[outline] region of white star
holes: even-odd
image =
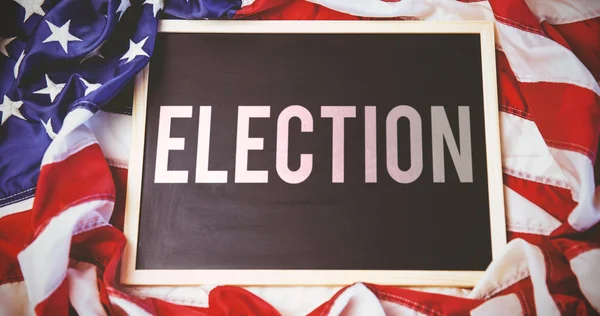
[[[4,96],[4,101],[0,105],[0,112],[2,112],[2,118],[0,122],[1,126],[9,117],[14,115],[15,116],[21,119],[26,121],[26,118],[21,114],[20,109],[23,103],[22,101],[14,101],[10,100],[7,96]]]
[[[131,61],[137,56],[144,56],[149,57],[149,55],[144,51],[143,50],[143,46],[148,38],[149,37],[146,37],[137,43],[134,43],[131,39],[130,41],[130,45],[129,50],[119,59],[121,60],[127,58],[127,61],[124,63],[127,63]]]
[[[164,4],[163,0],[147,0],[142,4],[151,4],[153,7],[153,12],[155,18],[156,16],[158,11],[164,8]]]
[[[120,20],[127,9],[127,8],[131,6],[131,4],[129,0],[121,0],[120,4],[116,12],[116,13],[120,13],[118,20],[120,21]]]
[[[49,37],[44,40],[43,43],[54,42],[54,41],[59,42],[66,54],[68,54],[68,41],[83,41],[69,33],[70,19],[65,24],[60,27],[55,26],[55,25],[48,21],[46,21],[52,33]]]
[[[23,50],[15,65],[13,73],[14,73],[14,78],[16,79],[18,77],[19,69],[21,63],[23,59],[25,54],[25,50]]]
[[[82,63],[87,60],[92,58],[95,56],[97,56],[101,58],[103,58],[105,57],[101,55],[100,51],[105,43],[107,41],[105,41],[100,44],[100,45],[90,52],[82,59],[80,63]]]
[[[45,75],[46,83],[46,88],[33,92],[36,94],[48,94],[50,98],[51,102],[53,102],[57,95],[61,92],[65,85],[64,83],[62,84],[56,84],[51,80],[47,74]]]
[[[102,85],[98,83],[90,83],[85,80],[86,79],[81,78],[80,79],[84,84],[86,87],[86,91],[85,89],[84,96],[85,96],[101,87]]]
[[[9,43],[15,39],[16,39],[16,37],[8,38],[4,38],[0,37],[0,53],[4,54],[5,56],[9,57],[6,47]]]
[[[41,7],[45,0],[13,0],[20,5],[25,9],[25,13],[23,22],[26,22],[30,16],[31,17],[34,13],[41,15],[39,16],[44,16],[45,14]]]
[[[47,122],[47,123],[42,120],[40,120],[47,134],[51,139],[55,139],[57,135],[53,130],[53,128],[51,122],[51,118],[49,118]]]

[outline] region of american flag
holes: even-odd
[[[403,1],[375,0],[103,0],[1,0],[0,11],[0,315],[173,315],[500,315],[594,315],[600,313],[600,172],[597,163],[600,123],[600,0],[525,0]],[[122,232],[131,122],[130,82],[152,56],[158,21],[165,18],[192,19],[363,20],[383,19],[444,21],[489,20],[495,22],[504,182],[509,242],[500,257],[493,261],[475,288],[403,288],[362,283],[350,284],[344,287],[297,287],[281,288],[216,285],[192,287],[124,287],[118,284],[117,267],[126,241]]]

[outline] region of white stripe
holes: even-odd
[[[147,298],[154,298],[175,304],[199,307],[207,307],[209,293],[216,285],[201,285],[199,286],[127,286],[119,290],[131,296],[144,299]]]
[[[431,286],[415,287],[408,286],[404,288],[412,290],[423,292],[439,294],[458,297],[462,297],[464,298],[468,296],[471,290],[466,288],[452,287],[435,287]]]
[[[12,315],[35,316],[34,306],[29,301],[24,280],[19,282],[8,283],[0,285],[0,315]]]
[[[82,124],[92,116],[92,113],[86,109],[82,108],[77,108],[68,114],[65,118],[63,125],[61,129],[44,154],[42,161],[42,166],[47,164],[59,162],[65,160],[73,154],[93,144],[97,143],[90,129]]]
[[[582,253],[570,260],[571,269],[578,279],[579,287],[589,303],[598,312],[600,312],[600,249],[594,249]]]
[[[406,16],[429,20],[493,20],[493,15],[490,10],[484,10],[479,6],[463,3],[456,1],[437,1],[433,0],[423,1],[411,1],[385,2],[378,0],[309,0],[309,1],[329,8],[338,11],[352,15],[368,17],[391,17]],[[486,2],[483,6],[490,6]]]
[[[516,232],[536,234],[549,236],[555,229],[561,226],[561,222],[546,212],[541,208],[509,188],[505,186],[504,189],[506,205],[508,231]]]
[[[299,286],[273,287],[257,286],[245,287],[245,289],[267,302],[283,315],[307,315],[334,295],[342,288],[339,286],[314,286],[309,287]]]
[[[126,169],[128,165],[130,145],[131,138],[132,118],[130,115],[110,113],[109,112],[99,111],[84,124],[90,128],[102,150],[102,151],[108,162],[112,166]]]
[[[557,316],[561,315],[559,310],[549,291],[546,281],[547,273],[544,256],[540,248],[531,244],[524,242],[524,254],[525,254],[533,286],[534,298],[536,310],[540,315]]]
[[[34,199],[35,198],[31,197],[16,203],[12,204],[2,207],[0,207],[0,218],[13,214],[19,213],[21,212],[30,210],[32,208]]]
[[[510,315],[519,316],[523,315],[523,309],[519,300],[515,293],[510,294],[501,296],[490,299],[471,311],[471,316],[499,316]]]
[[[385,316],[386,314],[377,297],[366,287],[361,283],[357,283],[347,288],[336,298],[331,307],[328,315],[333,316],[346,315],[344,316],[361,315],[367,315],[375,316],[380,315]]]
[[[152,316],[150,314],[140,307],[133,303],[125,299],[114,296],[110,296],[109,299],[115,309],[121,309],[115,313],[118,315],[141,316]]]
[[[466,12],[472,7],[481,6],[490,6],[486,1],[471,3],[453,3],[456,1],[412,1],[384,2],[377,0],[311,0],[309,1],[339,11],[357,16],[378,17],[412,16],[430,19],[453,19],[452,17],[456,15],[461,15],[463,19],[468,19]],[[538,19],[540,22],[544,20],[551,24],[562,24],[576,22],[595,18],[600,16],[600,1],[594,0],[527,0],[527,6]],[[456,11],[455,15],[451,11]]]
[[[600,87],[590,72],[585,66],[571,51],[554,41],[544,36],[525,31],[500,23],[496,23],[497,28],[499,35],[498,39],[504,51],[512,69],[517,79],[522,82],[532,83],[537,82],[567,83],[589,89],[600,95]]]
[[[547,184],[569,189],[569,184],[563,173],[551,154],[537,127],[534,122],[505,112],[500,112],[502,156],[504,173],[520,178],[544,184]]]
[[[600,221],[600,187],[595,188],[594,172],[594,168],[590,159],[586,156],[580,153],[568,150],[550,148],[551,152],[561,167],[572,189],[573,198],[578,204],[569,216],[568,221],[573,228],[580,231],[585,231]]]
[[[522,82],[556,82],[572,84],[586,88],[600,94],[600,87],[589,71],[577,57],[569,50],[551,39],[496,22],[497,35],[496,40],[505,52],[516,77]],[[456,1],[425,1],[421,2],[407,1],[388,3],[377,0],[311,0],[313,2],[338,11],[358,16],[379,17],[409,16],[425,20],[484,20],[495,21],[489,2],[463,3]],[[542,11],[541,4],[537,10]]]
[[[98,288],[96,267],[94,265],[84,262],[71,261],[68,269],[67,276],[69,288],[69,294],[70,302],[78,315],[93,315],[98,316],[107,315],[100,301],[100,296]]]
[[[107,224],[98,214],[108,214],[113,208],[114,202],[104,200],[95,200],[71,207],[52,219],[46,227],[30,245],[18,254],[18,259],[28,291],[30,300],[36,305],[50,296],[60,285],[66,276],[72,235],[74,233],[95,226],[89,219],[94,219],[97,226]]]
[[[559,316],[560,314],[558,308],[549,291],[546,281],[546,269],[544,256],[540,248],[521,239],[512,239],[505,247],[503,252],[500,257],[494,260],[487,269],[483,278],[479,281],[468,297],[475,299],[486,299],[519,281],[529,276],[533,284],[534,298],[536,308],[538,315]]]
[[[596,0],[527,0],[527,5],[537,18],[540,21],[546,21],[551,24],[563,24],[577,22],[595,18],[600,16],[600,1]]]
[[[385,312],[385,315],[396,316],[425,316],[425,314],[420,313],[406,306],[391,302],[385,300],[381,300],[381,305]]]

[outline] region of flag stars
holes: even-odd
[[[164,4],[163,0],[147,0],[142,4],[151,4],[153,7],[153,12],[155,18],[158,12],[158,11],[164,8]]]
[[[25,11],[24,19],[23,22],[26,22],[33,14],[37,14],[44,17],[45,13],[41,7],[43,4],[45,0],[13,0],[17,3],[23,7]]]
[[[49,118],[47,122],[45,122],[42,120],[40,120],[47,134],[50,138],[54,140],[55,139],[57,135],[53,130],[52,124],[51,122],[51,118]]]
[[[48,94],[50,98],[51,102],[53,102],[57,95],[61,92],[65,85],[64,83],[62,84],[57,84],[52,81],[46,73],[45,77],[46,81],[46,88],[33,92],[36,94]]]
[[[23,50],[14,67],[14,68],[13,72],[15,80],[18,77],[19,69],[21,63],[23,59],[25,54],[25,50]]]
[[[120,22],[120,20],[127,9],[128,8],[132,5],[131,4],[129,0],[121,0],[121,1],[118,8],[117,9],[116,13],[119,13],[119,17],[118,19]]]
[[[0,37],[0,53],[1,53],[6,56],[9,57],[9,55],[6,48],[9,43],[13,41],[17,37],[8,38],[4,38]]]
[[[80,63],[84,63],[83,62],[96,56],[101,57],[99,58],[103,58],[105,57],[101,55],[100,51],[105,43],[107,42],[105,41],[100,44],[100,45],[90,52],[82,59]]]
[[[69,29],[71,20],[68,20],[65,24],[60,27],[58,27],[50,22],[46,21],[51,31],[51,35],[42,42],[44,43],[59,42],[64,51],[68,54],[68,43],[71,41],[83,41],[69,33]]]
[[[2,115],[2,117],[0,121],[0,125],[3,125],[6,120],[11,116],[15,116],[23,120],[27,121],[27,119],[21,114],[20,109],[23,103],[22,101],[13,101],[6,96],[4,96],[4,100],[3,101],[0,105],[0,111]]]
[[[135,44],[131,39],[129,45],[130,43],[129,49],[120,59],[120,60],[127,59],[126,63],[125,64],[130,62],[137,56],[144,56],[149,57],[149,56],[143,49],[143,47],[145,43],[148,38],[148,36],[147,36],[139,42]]]
[[[80,79],[86,87],[86,89],[84,93],[84,96],[86,96],[96,90],[102,86],[101,84],[97,83],[90,83],[84,79],[82,78],[80,78]]]

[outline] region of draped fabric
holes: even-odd
[[[597,165],[600,120],[600,1],[522,0],[459,1],[297,0],[168,0],[3,0],[0,4],[0,315],[58,315],[70,313],[85,315],[441,315],[594,315],[600,313],[600,172]],[[158,21],[165,18],[182,19],[347,20],[406,20],[451,21],[488,20],[495,23],[503,172],[509,242],[500,257],[494,260],[475,288],[404,288],[364,283],[349,284],[343,287],[240,287],[221,285],[190,287],[124,287],[118,284],[117,269],[126,241],[122,234],[131,124],[131,99],[127,92],[135,75],[145,66],[153,52]]]

